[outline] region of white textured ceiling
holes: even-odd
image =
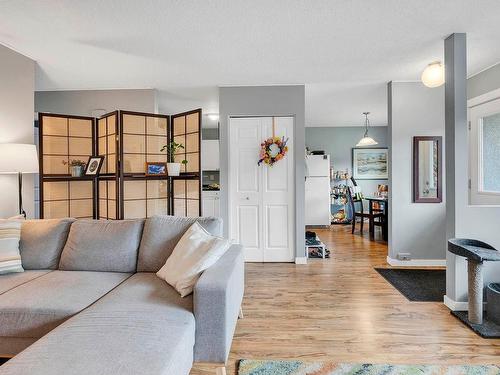
[[[392,80],[417,80],[426,64],[443,58],[443,39],[452,32],[468,32],[468,51],[469,75],[500,61],[500,1],[496,0],[257,0],[139,0],[30,0],[0,0],[0,42],[38,61],[36,89],[41,90],[119,88],[155,88],[159,90],[159,108],[167,113],[202,106],[205,112],[218,112],[217,85],[306,84],[306,126],[343,126],[361,124],[364,110],[371,111],[373,125],[386,124],[386,82]]]

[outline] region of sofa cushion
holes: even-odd
[[[160,278],[164,280],[178,291],[182,298],[193,292],[193,288],[203,271],[214,265],[224,254],[232,243],[229,240],[209,234],[199,223],[195,222],[188,229],[177,244],[165,264],[156,274]]]
[[[43,269],[57,269],[62,250],[66,242],[71,224],[76,220],[71,218],[60,219],[28,220],[22,222],[20,245],[20,250],[23,268],[32,270]]]
[[[172,252],[176,245],[187,230],[195,221],[201,224],[211,235],[222,236],[222,219],[213,217],[205,217],[199,218],[185,217],[163,216],[158,215],[146,219],[141,243],[139,251],[137,269],[138,272],[158,272]]]
[[[55,270],[0,295],[0,336],[27,337],[40,337],[47,333],[67,319],[90,305],[129,277],[131,274],[119,273],[73,271],[69,272]]]
[[[16,220],[0,220],[0,275],[15,272],[23,272],[24,270],[22,266],[19,247],[21,227],[21,222]]]
[[[41,276],[47,273],[52,271],[48,270],[30,270],[25,272],[17,273],[12,273],[8,274],[0,275],[0,295],[20,285],[24,284]]]
[[[111,272],[135,272],[137,263],[137,253],[141,238],[144,220],[141,219],[137,220],[122,220],[118,221],[98,220],[78,220],[72,224],[67,241],[62,253],[60,262],[59,269],[64,270],[98,271]]]
[[[188,375],[192,365],[195,328],[191,297],[181,298],[174,289],[151,273],[139,273],[131,277],[96,303],[64,323],[9,361],[1,367],[0,373],[13,375],[30,373],[42,375],[57,374],[73,375],[104,374],[134,375],[141,374]]]

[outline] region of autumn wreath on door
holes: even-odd
[[[288,150],[287,141],[288,143],[288,138],[276,136],[275,133],[275,119],[273,116],[272,121],[272,137],[268,138],[261,143],[261,147],[259,159],[258,163],[259,167],[262,163],[272,166],[278,161],[284,158]]]

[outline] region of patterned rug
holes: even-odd
[[[431,365],[399,365],[377,364],[348,364],[325,362],[308,363],[300,361],[286,361],[276,360],[272,361],[258,360],[240,360],[238,375],[500,375],[500,366],[494,365],[478,365],[474,366],[464,365],[449,366]]]

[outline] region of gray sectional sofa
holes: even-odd
[[[193,361],[223,363],[227,360],[244,290],[244,264],[242,248],[234,244],[214,266],[204,272],[198,281],[191,296],[181,298],[175,290],[155,274],[163,265],[178,241],[195,219],[212,234],[221,235],[221,220],[214,218],[182,218],[167,216],[156,216],[143,220],[106,221],[62,219],[25,221],[22,226],[20,248],[24,272],[0,275],[0,356],[13,358],[0,367],[0,375],[38,375],[61,374],[69,375],[112,374],[169,374],[176,375],[189,374]]]

